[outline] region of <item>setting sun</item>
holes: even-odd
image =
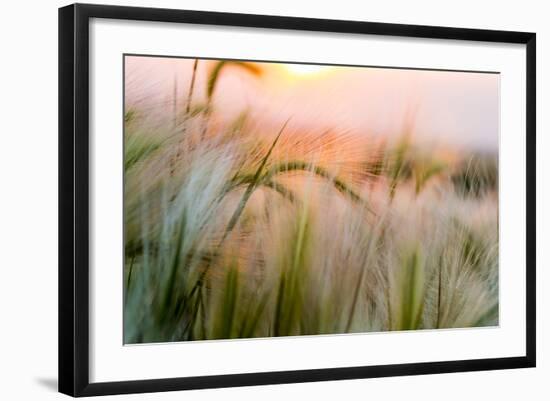
[[[318,65],[298,64],[285,64],[284,66],[288,72],[294,75],[304,76],[308,75],[317,74],[320,72],[328,70],[331,67]]]

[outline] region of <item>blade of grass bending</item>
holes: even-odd
[[[272,189],[288,200],[293,203],[297,201],[296,194],[295,196],[294,192],[287,188],[283,185],[274,181],[267,181],[262,184]]]
[[[290,119],[288,119],[283,125],[280,130],[271,146],[256,172],[252,178],[227,226],[223,236],[218,245],[219,249],[228,236],[235,226],[242,213],[247,202],[257,185],[263,169],[273,150]],[[200,287],[202,286],[210,265],[207,265],[200,275],[191,291],[191,295]]]
[[[198,63],[199,59],[195,59],[194,61],[191,80],[189,88],[187,105],[186,108],[186,114],[189,115],[191,107],[193,91],[194,91],[194,87]]]
[[[247,62],[237,61],[219,61],[214,67],[211,72],[208,78],[207,87],[207,93],[208,101],[210,102],[215,90],[217,82],[219,78],[221,71],[224,67],[229,65],[234,66],[240,67],[255,75],[259,75],[261,71],[257,66]]]
[[[201,133],[201,138],[204,139],[208,130],[208,117],[211,112],[212,108],[211,107],[214,91],[222,70],[226,66],[236,66],[242,68],[247,71],[255,75],[259,75],[261,71],[257,66],[247,62],[237,61],[219,61],[214,67],[210,73],[207,80],[207,106],[204,115],[205,117],[204,126]]]
[[[289,189],[283,185],[277,182],[272,180],[268,180],[264,177],[257,183],[256,187],[264,186],[273,190],[278,193],[283,197],[294,203],[297,201],[296,195]],[[222,197],[226,194],[244,185],[250,185],[251,182],[253,182],[254,176],[252,174],[244,176],[234,178],[234,184],[228,185],[224,191]]]
[[[208,78],[207,85],[207,94],[208,102],[210,103],[218,78],[222,68],[223,68],[226,63],[226,61],[219,61],[214,67],[210,73]]]
[[[305,171],[314,173],[316,175],[331,181],[337,190],[344,194],[349,196],[354,202],[362,203],[366,202],[356,193],[342,180],[331,176],[328,171],[327,171],[321,167],[308,162],[300,161],[292,161],[279,164],[272,168],[266,175],[266,180],[271,179],[274,175],[295,171]]]
[[[223,243],[231,231],[232,231],[241,215],[247,202],[252,194],[258,183],[262,172],[273,150],[285,128],[289,121],[288,119],[282,127],[279,132],[261,163],[244,193],[226,228],[224,235],[222,238],[221,243]]]

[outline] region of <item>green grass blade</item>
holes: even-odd
[[[222,242],[226,239],[229,234],[233,229],[237,223],[248,201],[254,190],[260,182],[260,178],[263,170],[273,150],[285,128],[288,123],[288,119],[282,127],[273,142],[268,151],[261,162],[248,186],[245,191],[242,197],[227,226],[223,237],[222,238]]]

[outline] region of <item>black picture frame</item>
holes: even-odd
[[[536,257],[535,253],[536,233],[536,104],[536,37],[534,33],[424,26],[257,15],[98,5],[74,4],[59,9],[59,292],[59,391],[72,396],[83,396],[164,391],[351,379],[534,367],[536,363],[536,325],[535,302]],[[527,205],[526,216],[526,352],[524,356],[514,357],[387,365],[221,375],[94,383],[89,382],[89,205],[89,70],[89,22],[91,18],[168,22],[179,23],[344,33],[524,44],[526,48],[526,198]]]

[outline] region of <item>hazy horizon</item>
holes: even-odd
[[[366,67],[327,66],[269,63],[252,63],[261,69],[261,79],[255,79],[237,69],[223,77],[217,85],[215,101],[221,118],[232,119],[245,109],[257,121],[277,125],[291,116],[294,124],[305,128],[338,130],[364,135],[393,138],[401,134],[404,124],[410,124],[417,141],[425,141],[436,146],[450,146],[470,150],[493,153],[498,151],[499,119],[499,74]],[[126,101],[130,104],[139,104],[143,107],[164,109],[169,112],[175,93],[180,106],[186,103],[194,59],[139,56],[126,56]],[[205,90],[208,73],[214,60],[200,60],[197,71],[194,97],[198,99],[205,98]]]

